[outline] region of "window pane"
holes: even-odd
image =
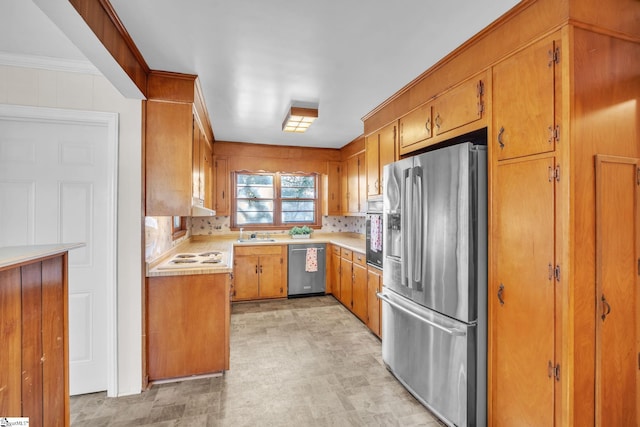
[[[273,175],[264,175],[242,174],[237,174],[237,183],[240,187],[240,185],[248,185],[269,186],[273,186]]]
[[[261,198],[274,199],[274,191],[273,187],[246,186],[237,186],[237,198]]]
[[[314,212],[305,212],[297,211],[295,212],[282,212],[282,223],[314,223]]]
[[[315,211],[314,207],[315,203],[312,201],[282,201],[282,208],[283,212],[288,211],[290,212],[295,211]]]
[[[315,188],[282,188],[281,190],[282,198],[300,198],[311,199],[315,198]]]
[[[239,212],[254,212],[258,211],[265,212],[273,212],[274,208],[274,204],[273,200],[255,200],[237,199],[237,207]]]
[[[315,188],[315,180],[313,176],[284,175],[282,175],[281,178],[282,187],[304,187]]]
[[[237,221],[238,225],[257,224],[273,224],[273,212],[238,212],[237,217]]]

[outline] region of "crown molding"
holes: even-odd
[[[6,52],[0,52],[0,65],[28,68],[42,69],[54,71],[58,71],[87,74],[103,75],[92,63],[87,60],[65,59],[42,56],[21,54]]]

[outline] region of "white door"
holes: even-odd
[[[111,342],[114,318],[112,311],[115,270],[114,256],[115,240],[115,144],[112,135],[113,127],[101,120],[92,121],[89,117],[106,113],[76,112],[35,108],[17,109],[21,112],[36,111],[39,117],[17,117],[0,111],[0,246],[85,242],[86,246],[69,252],[69,339],[70,391],[71,395],[107,390],[110,385],[109,375],[115,361],[110,359],[113,349]],[[117,116],[110,114],[113,123],[117,123]],[[49,120],[42,119],[51,115],[59,116]]]

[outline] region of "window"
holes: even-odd
[[[317,174],[254,173],[248,172],[236,172],[234,176],[234,205],[233,226],[238,227],[277,228],[299,225],[320,226]]]
[[[186,217],[174,216],[172,218],[172,240],[175,240],[185,235],[187,231],[187,224]]]

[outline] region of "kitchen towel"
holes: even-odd
[[[371,250],[374,252],[382,252],[382,215],[372,215],[371,218],[370,228],[371,237],[370,235],[371,241]]]
[[[318,270],[317,255],[317,248],[307,248],[306,251],[306,256],[305,271],[308,272],[317,272]]]

